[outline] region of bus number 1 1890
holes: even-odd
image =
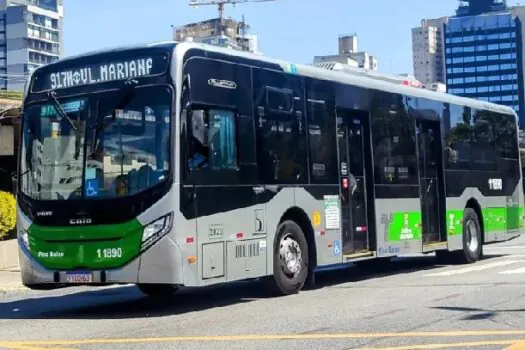
[[[104,249],[97,249],[97,257],[99,258],[112,259],[117,258],[121,258],[122,256],[122,249],[120,248],[108,248]]]

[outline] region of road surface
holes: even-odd
[[[82,287],[43,292],[34,292],[13,287],[12,280],[0,295],[0,349],[213,349],[422,349],[525,349],[525,237],[513,241],[485,247],[485,258],[473,265],[438,266],[434,255],[400,258],[377,268],[351,266],[343,269],[324,272],[317,277],[318,288],[288,297],[269,297],[258,282],[242,283],[212,288],[185,290],[171,300],[149,300],[134,287],[94,289]]]

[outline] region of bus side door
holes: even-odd
[[[441,242],[445,242],[446,238],[444,226],[445,222],[445,197],[443,183],[444,175],[443,171],[441,137],[441,123],[438,119],[434,120],[428,119],[416,119],[419,162],[419,175],[421,199],[422,227],[422,237],[423,245]]]
[[[337,115],[340,187],[341,194],[343,254],[348,255],[369,252],[370,248],[368,214],[367,202],[374,199],[367,193],[366,180],[371,181],[371,174],[366,171],[366,162],[371,161],[371,157],[364,156],[370,154],[370,147],[366,143],[365,135],[370,133],[369,126],[369,116],[367,112],[337,108]]]

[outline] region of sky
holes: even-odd
[[[359,36],[359,48],[378,58],[380,72],[412,73],[411,28],[418,26],[422,18],[434,18],[454,14],[459,0],[276,0],[269,2],[250,3],[225,6],[225,16],[240,20],[244,14],[246,22],[251,26],[250,34],[258,34],[259,49],[264,55],[300,63],[312,64],[314,55],[337,54],[337,39],[339,35],[355,33]],[[217,17],[217,6],[202,6],[197,9],[188,6],[189,0],[64,0],[65,13],[64,22],[64,43],[66,56],[115,46],[172,40],[172,27]],[[518,1],[509,0],[508,5],[515,5]]]

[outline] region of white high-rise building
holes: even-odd
[[[0,0],[0,90],[22,91],[28,74],[34,69],[40,66],[51,63],[59,59],[63,54],[63,19],[64,15],[63,0]]]
[[[445,71],[444,48],[443,24],[447,23],[448,17],[444,17],[436,19],[426,19],[421,21],[421,26],[412,29],[412,41],[413,63],[414,75],[416,79],[424,84],[440,83],[444,83],[446,79]]]

